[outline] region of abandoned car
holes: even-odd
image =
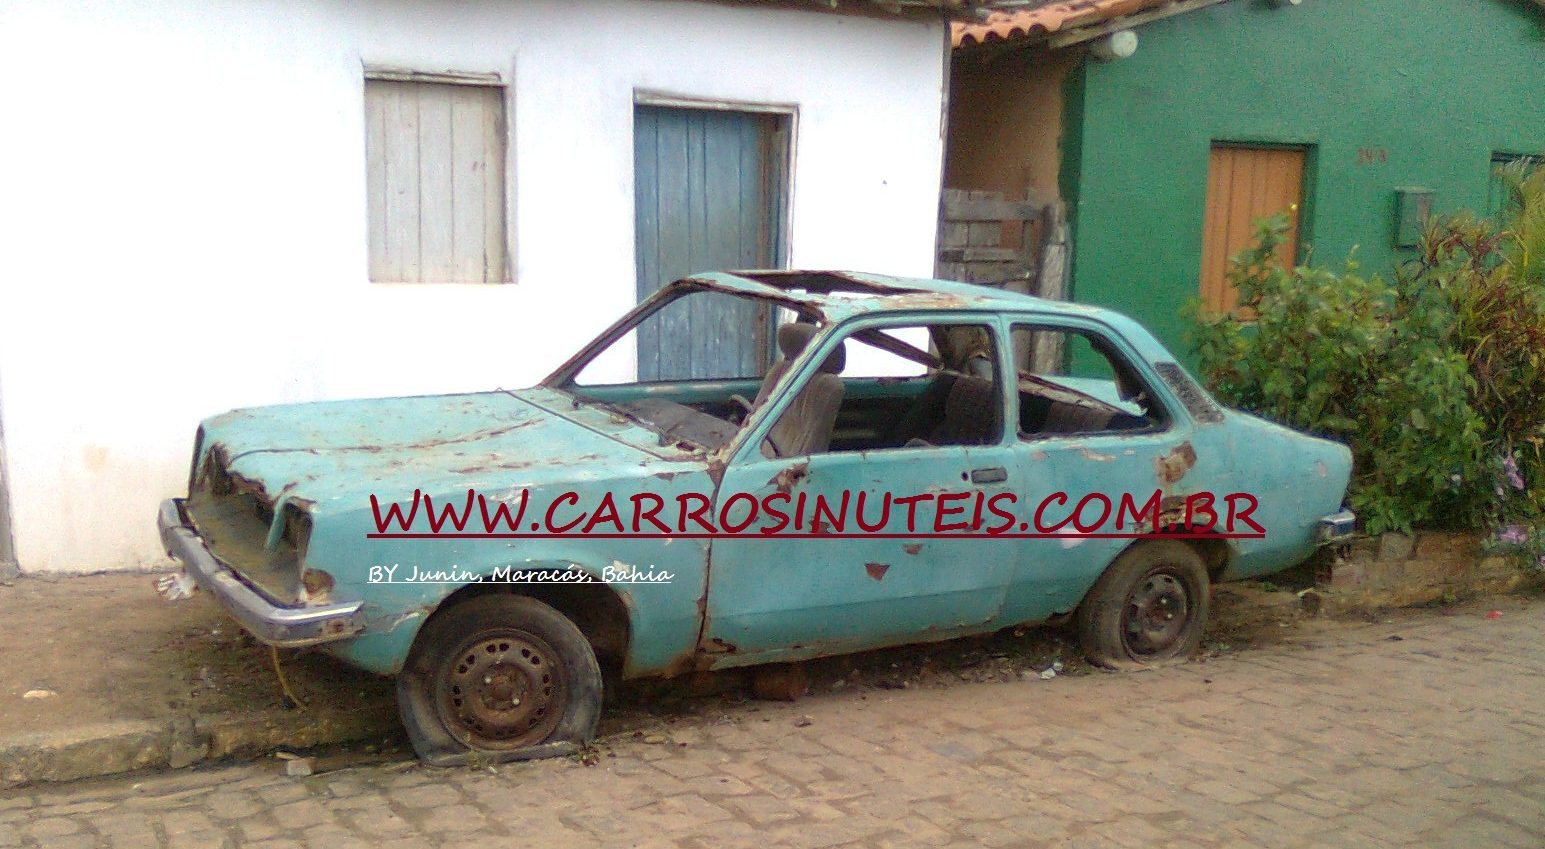
[[[401,718],[420,757],[435,764],[571,752],[595,733],[604,682],[804,659],[1074,618],[1089,659],[1109,667],[1140,667],[1185,658],[1199,645],[1212,582],[1271,574],[1350,534],[1354,517],[1342,507],[1351,467],[1348,449],[1219,406],[1148,332],[1125,316],[1099,309],[962,284],[832,272],[748,272],[697,275],[662,288],[532,389],[443,396],[328,402],[239,410],[204,421],[196,438],[187,498],[165,501],[158,520],[165,548],[259,640],[277,646],[316,646],[368,670],[396,677]]]

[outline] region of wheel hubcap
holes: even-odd
[[[1184,583],[1177,575],[1165,570],[1155,570],[1137,583],[1129,597],[1123,613],[1122,624],[1123,639],[1127,649],[1135,655],[1142,656],[1158,654],[1174,646],[1179,640],[1190,619],[1190,598]]]
[[[442,668],[437,687],[437,704],[441,718],[453,735],[475,749],[512,749],[540,743],[550,735],[560,719],[566,686],[554,652],[545,642],[529,634],[511,631],[477,635],[464,643]]]

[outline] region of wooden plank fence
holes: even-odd
[[[1069,236],[1064,205],[1059,201],[1026,200],[1012,201],[995,192],[946,189],[942,197],[936,277],[980,284],[1050,299],[1065,300],[1067,295]],[[1040,371],[1055,367],[1062,359],[1058,334],[1035,333],[1034,342],[1015,352],[1015,361],[1022,368]]]
[[[1065,212],[1060,201],[1005,200],[1001,193],[946,188],[942,199],[936,275],[941,278],[983,284],[1047,298],[1062,299],[1066,294],[1068,235]]]

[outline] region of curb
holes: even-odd
[[[198,718],[179,716],[167,721],[128,721],[104,723],[66,731],[19,735],[0,740],[0,790],[38,782],[60,782],[113,775],[143,769],[181,769],[198,763],[233,757],[257,757],[279,748],[309,748],[331,744],[354,742],[401,734],[396,711],[389,706],[373,705],[343,714],[311,716],[294,711],[271,711],[254,714],[223,714]]]

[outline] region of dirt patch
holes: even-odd
[[[1082,657],[1073,625],[1012,628],[990,635],[820,659],[807,663],[810,695],[846,690],[873,691],[947,687],[961,683],[1026,680],[1098,673]],[[1299,595],[1297,582],[1290,577],[1281,584],[1248,581],[1214,586],[1210,621],[1195,662],[1314,635],[1337,626],[1334,621],[1315,616]],[[634,733],[662,720],[671,723],[692,716],[717,716],[727,704],[751,702],[752,670],[731,670],[710,675],[666,681],[629,682],[623,685],[602,716],[601,736]]]
[[[242,632],[205,593],[177,603],[166,603],[154,590],[155,575],[115,574],[55,579],[24,577],[0,584],[0,724],[0,738],[122,720],[162,720],[181,715],[199,718],[224,713],[290,708],[278,685],[267,649]],[[349,712],[364,702],[391,699],[391,681],[350,668],[317,652],[280,652],[290,687],[312,712]]]
[[[1275,645],[1298,636],[1305,629],[1316,629],[1327,623],[1315,615],[1312,600],[1307,604],[1297,591],[1267,582],[1222,583],[1214,588],[1211,615],[1198,658],[1204,659],[1247,649]]]

